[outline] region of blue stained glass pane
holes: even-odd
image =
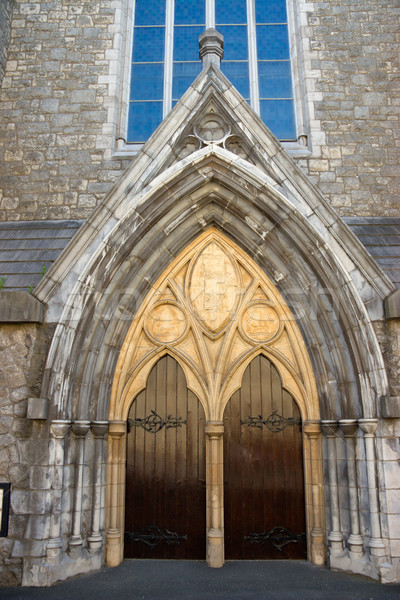
[[[130,100],[162,100],[163,96],[163,72],[164,68],[162,63],[150,63],[145,64],[132,64],[131,89]]]
[[[132,62],[155,62],[164,60],[164,45],[165,31],[164,27],[156,27],[134,28]]]
[[[200,61],[195,62],[179,63],[174,63],[173,68],[173,77],[172,94],[172,98],[179,99],[186,91],[200,72],[202,68],[202,65]]]
[[[282,62],[258,62],[259,86],[259,92],[260,98],[292,98],[292,87],[290,63],[289,61],[284,61]]]
[[[128,142],[134,142],[141,143],[147,140],[162,121],[163,106],[162,102],[131,102],[129,109],[128,136]]]
[[[215,14],[216,24],[243,24],[247,23],[247,19],[246,0],[231,0],[228,2],[225,0],[216,0],[215,5]]]
[[[286,6],[286,0],[275,0],[271,1],[263,0],[255,0],[255,11],[256,23],[284,23],[287,21]]]
[[[164,25],[165,19],[165,12],[166,0],[136,0],[135,17],[135,25]]]
[[[248,99],[250,94],[249,89],[249,71],[248,62],[231,62],[221,61],[221,70],[236,88],[239,92],[244,98]]]
[[[173,61],[195,61],[199,59],[199,44],[198,40],[200,35],[204,30],[204,26],[182,26],[174,28],[174,48]]]
[[[260,100],[260,115],[262,119],[278,139],[283,140],[296,140],[296,133],[294,113],[294,106],[292,100]]]
[[[287,26],[285,25],[256,25],[257,43],[257,51],[258,59],[262,60],[289,59],[289,48]]]
[[[181,25],[188,24],[205,24],[205,0],[196,0],[195,2],[191,2],[187,0],[175,0],[175,24]]]
[[[248,60],[248,50],[247,27],[246,25],[233,25],[231,26],[221,26],[217,29],[224,35],[224,60]]]

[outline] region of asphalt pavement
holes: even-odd
[[[383,585],[364,577],[331,571],[326,568],[316,567],[304,561],[229,561],[220,569],[211,569],[202,561],[134,560],[125,560],[119,567],[107,568],[93,574],[80,576],[68,581],[59,583],[49,588],[0,588],[0,600],[28,599],[35,600],[167,600],[364,600],[400,599],[400,584],[389,584]]]

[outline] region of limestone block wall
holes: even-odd
[[[0,86],[2,81],[4,74],[7,57],[9,43],[11,35],[11,24],[12,10],[13,0],[5,0],[0,3]]]
[[[301,162],[303,167],[315,183],[342,215],[375,215],[398,216],[400,203],[399,156],[399,61],[399,37],[396,24],[399,18],[400,10],[397,4],[389,0],[368,0],[364,3],[353,0],[333,0],[329,2],[299,2],[299,10],[303,12],[301,32],[304,50],[303,61],[313,80],[313,91],[308,96],[311,135],[314,129],[317,135],[311,149],[315,156]]]
[[[122,0],[100,0],[77,2],[66,0],[56,0],[48,2],[16,2],[13,13],[11,41],[0,100],[0,220],[50,219],[86,217],[103,198],[118,177],[124,165],[121,160],[104,160],[103,129],[111,131],[110,139],[115,138],[115,106],[110,104],[112,97],[107,83],[103,82],[113,65],[116,48],[120,40]]]
[[[25,452],[26,446],[32,435],[32,422],[26,419],[27,399],[39,395],[41,379],[48,346],[48,339],[51,334],[50,328],[30,324],[20,325],[10,325],[0,324],[0,331],[0,482],[11,482],[14,496],[10,510],[9,533],[8,538],[0,538],[0,584],[15,585],[21,583],[22,562],[20,558],[9,558],[15,540],[23,537],[27,521],[27,497],[24,503],[20,504],[21,494],[28,494],[27,490],[36,487],[37,470],[30,465],[42,456],[42,463],[47,459],[47,449],[48,443],[45,438],[45,447],[41,448],[37,441]]]
[[[128,87],[129,60],[124,63],[124,57],[129,55],[129,18],[133,4],[127,0],[94,0],[76,3],[65,0],[27,2],[19,0],[14,5],[11,40],[0,97],[0,220],[86,218],[107,193],[130,161],[115,152],[125,112]],[[390,0],[336,0],[312,3],[305,0],[288,0],[292,22],[291,31],[292,45],[296,44],[300,70],[296,76],[305,111],[305,129],[311,154],[298,158],[303,169],[342,215],[398,215],[399,181],[397,165],[399,156],[399,128],[398,77],[399,60],[397,24],[400,8]]]

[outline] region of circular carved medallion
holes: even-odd
[[[265,303],[257,302],[248,307],[243,314],[241,322],[243,332],[252,342],[261,343],[267,342],[276,336],[280,329],[280,322],[278,314],[272,307]]]
[[[152,310],[147,320],[146,327],[146,331],[151,338],[158,342],[165,343],[171,343],[177,341],[185,333],[187,325],[186,319],[182,310],[174,304],[168,303],[163,303],[155,306]]]
[[[197,123],[194,129],[195,135],[205,143],[208,144],[215,142],[220,143],[230,134],[230,126],[218,115],[213,113],[209,113],[202,118],[199,123]]]

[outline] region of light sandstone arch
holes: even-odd
[[[224,559],[223,530],[223,468],[220,461],[223,441],[223,411],[234,391],[240,387],[244,370],[255,356],[262,353],[277,367],[284,388],[290,393],[299,405],[306,433],[314,432],[317,437],[312,449],[305,434],[305,480],[309,557],[316,564],[324,563],[325,551],[322,528],[323,523],[321,453],[318,425],[320,417],[319,402],[311,362],[302,336],[288,307],[274,285],[246,254],[217,229],[209,228],[181,253],[152,288],[129,329],[119,355],[110,401],[109,482],[107,563],[112,566],[120,563],[123,555],[123,542],[125,483],[124,476],[126,421],[132,401],[145,386],[149,372],[156,362],[167,353],[174,357],[184,370],[189,388],[198,396],[204,407],[207,422],[206,429],[208,561],[212,567],[222,566]]]

